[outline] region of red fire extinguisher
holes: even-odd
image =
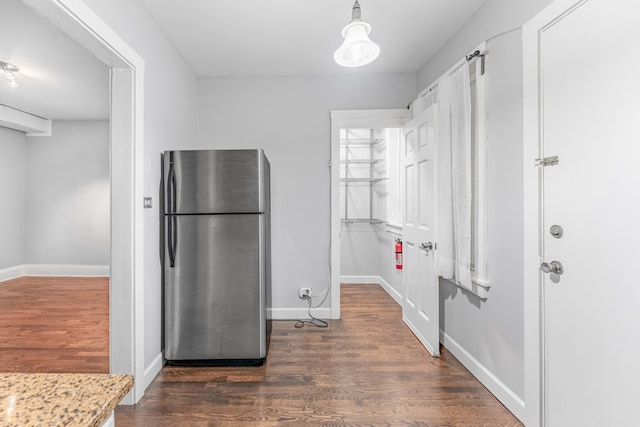
[[[402,241],[399,239],[396,240],[395,249],[395,255],[396,269],[401,270],[403,269],[402,252]]]

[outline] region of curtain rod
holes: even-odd
[[[484,62],[486,53],[479,50],[484,48],[487,42],[501,36],[512,32],[518,30],[523,27],[519,26],[500,33],[493,36],[485,40],[482,44],[471,53],[465,56],[464,60],[465,58],[469,62],[475,58],[479,58],[482,60],[481,67],[481,73],[484,74]],[[421,91],[418,95],[416,99],[422,97],[431,92],[439,86],[437,80],[427,88]],[[447,73],[443,73],[443,75],[450,73],[456,70],[460,64],[461,60],[460,62],[455,64]],[[408,104],[407,109],[410,108],[414,101],[413,101]]]
[[[480,52],[480,50],[476,50],[470,54],[466,56],[466,59],[468,62],[472,60],[477,57],[484,57],[485,55],[485,54]]]
[[[479,50],[475,50],[474,52],[466,56],[466,58],[467,62],[471,62],[473,60],[477,58],[480,58],[481,62],[481,75],[484,75],[485,71],[485,53],[484,53]]]
[[[423,97],[427,94],[431,92],[438,87],[438,81],[444,76],[448,74],[449,75],[456,71],[465,61],[469,62],[475,59],[479,58],[482,60],[481,69],[481,73],[484,74],[484,60],[486,53],[486,40],[478,46],[469,54],[464,56],[462,59],[457,62],[448,70],[444,73],[434,82],[429,86],[420,92],[416,98],[417,99]],[[408,104],[407,108],[410,108],[415,100]]]

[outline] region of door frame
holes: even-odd
[[[340,218],[340,128],[400,128],[405,125],[409,117],[409,109],[378,109],[376,110],[332,110],[330,114],[331,128],[330,171],[330,280],[331,302],[331,319],[340,319],[340,231],[341,227]]]
[[[542,285],[542,274],[539,269],[542,259],[541,234],[542,208],[542,174],[539,168],[534,166],[534,159],[539,158],[542,152],[542,106],[540,96],[540,34],[565,16],[588,0],[556,0],[523,26],[522,34],[523,40],[523,161],[524,229],[523,272],[524,300],[524,334],[525,424],[529,426],[542,426],[544,422],[544,321],[544,289]]]
[[[143,147],[144,93],[144,61],[100,18],[81,0],[21,0],[27,5],[111,68],[110,127],[111,134],[110,147],[111,211],[110,250],[110,335],[110,372],[134,375],[134,387],[123,400],[122,404],[135,404],[143,395],[148,381],[144,375],[144,309],[143,286],[144,280],[143,263]]]

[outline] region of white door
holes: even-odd
[[[588,0],[548,21],[539,31],[540,157],[558,156],[558,165],[541,166],[540,230],[541,277],[542,316],[542,419],[546,426],[624,426],[639,425],[637,410],[640,394],[637,382],[640,377],[640,280],[635,270],[640,260],[640,50],[640,3],[628,0]]]
[[[403,302],[402,306],[403,320],[432,355],[439,356],[439,287],[435,267],[435,245],[434,236],[436,188],[435,183],[435,153],[436,144],[435,107],[432,106],[410,121],[403,130],[405,141],[403,166],[404,170],[403,225]]]

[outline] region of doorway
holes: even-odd
[[[143,125],[144,61],[94,13],[84,3],[65,0],[22,0],[31,8],[61,30],[111,68],[111,168],[111,233],[110,274],[111,278],[110,299],[110,372],[132,374],[135,381],[134,389],[122,400],[123,404],[133,404],[141,398],[147,385],[144,379],[143,279],[142,261],[143,255],[142,191],[143,185]]]
[[[378,283],[381,277],[387,278],[386,285],[390,284],[396,294],[401,288],[392,285],[400,282],[395,280],[397,275],[393,263],[393,240],[385,224],[399,224],[399,179],[398,156],[400,136],[400,128],[342,128],[340,132],[340,204],[341,220],[340,242],[341,264],[340,274],[342,283]]]
[[[331,316],[335,319],[340,318],[340,281],[350,276],[360,283],[363,279],[375,283],[380,283],[382,273],[379,268],[387,267],[390,274],[394,274],[393,253],[388,254],[388,263],[380,262],[384,249],[393,250],[393,233],[398,236],[400,231],[399,217],[399,154],[400,128],[407,122],[408,110],[375,110],[331,111],[331,118]],[[400,284],[394,287],[387,283],[386,290],[400,303],[401,276],[391,281]],[[387,219],[395,214],[388,210],[389,204],[397,206],[397,219],[389,227]],[[371,271],[370,275],[364,274],[367,270]]]

